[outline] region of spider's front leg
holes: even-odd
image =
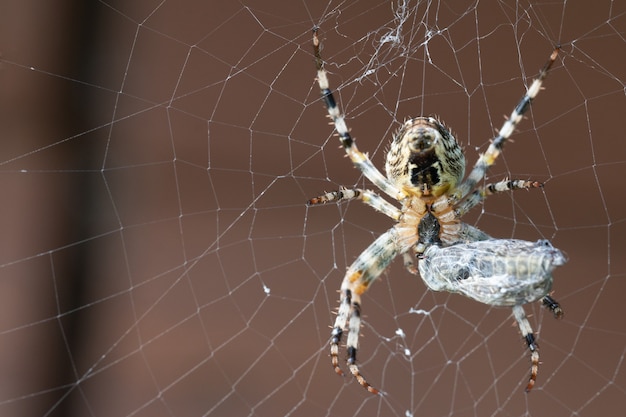
[[[539,363],[539,354],[535,336],[526,315],[522,305],[517,305],[513,307],[513,313],[523,337],[531,354],[531,372],[527,386],[525,390],[527,392],[531,391],[535,384],[537,376]],[[560,304],[549,295],[547,295],[542,298],[542,304],[553,313],[554,317],[558,319],[562,318],[564,314]]]
[[[530,392],[535,384],[537,376],[539,363],[539,355],[538,348],[532,328],[526,316],[522,305],[517,305],[513,307],[513,313],[523,337],[531,353],[531,372],[528,383],[526,388],[526,392]]]
[[[340,288],[340,303],[336,319],[331,332],[330,350],[331,362],[337,374],[343,375],[338,359],[339,347],[344,332],[347,328],[347,365],[350,371],[360,384],[371,393],[378,394],[378,390],[370,385],[361,374],[356,363],[356,359],[361,321],[361,296],[375,279],[383,273],[390,263],[402,250],[398,246],[397,229],[392,228],[375,240],[369,247],[364,250],[347,270]]]

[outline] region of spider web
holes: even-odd
[[[616,416],[626,402],[626,329],[624,325],[626,214],[623,192],[626,152],[622,136],[626,129],[626,9],[622,2],[467,1],[185,2],[135,1],[41,3],[4,2],[0,41],[2,238],[0,257],[0,414],[16,416],[224,416],[228,415],[457,416],[497,415]],[[332,370],[328,353],[329,330],[344,269],[392,222],[359,203],[306,207],[306,199],[341,185],[370,187],[344,157],[320,102],[311,50],[311,28],[319,26],[330,81],[360,147],[381,168],[389,137],[408,116],[437,115],[456,132],[471,166],[558,43],[563,47],[541,93],[489,176],[490,181],[508,177],[544,181],[546,188],[491,197],[463,219],[498,238],[547,239],[569,255],[569,263],[555,271],[555,295],[566,311],[560,322],[536,305],[526,307],[542,352],[536,389],[524,394],[530,360],[508,309],[490,308],[459,296],[430,292],[397,261],[364,296],[360,361],[362,373],[386,394],[372,397],[351,378],[339,378]]]

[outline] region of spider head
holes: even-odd
[[[412,194],[420,196],[428,196],[437,197],[455,188],[464,176],[465,162],[462,150],[455,138],[439,121],[431,117],[419,117],[406,121],[395,136],[386,157],[386,167],[387,177],[397,185]]]

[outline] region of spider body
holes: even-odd
[[[490,166],[494,164],[503,147],[541,87],[544,79],[557,56],[557,48],[484,153],[480,155],[471,172],[465,179],[465,157],[459,143],[446,127],[433,117],[419,117],[407,120],[395,134],[386,157],[386,177],[372,163],[366,155],[358,150],[331,91],[321,55],[316,28],[312,35],[318,82],[322,97],[345,152],[355,166],[381,191],[401,204],[398,208],[371,190],[342,188],[311,199],[309,205],[358,199],[397,222],[361,253],[347,270],[340,288],[340,300],[336,319],[331,332],[330,349],[331,362],[337,374],[344,374],[339,365],[339,348],[343,334],[347,330],[347,364],[350,371],[361,385],[373,394],[380,392],[366,381],[356,363],[361,317],[361,296],[375,279],[380,276],[395,258],[402,255],[406,269],[413,274],[418,274],[417,260],[423,280],[430,289],[461,293],[486,304],[512,306],[515,318],[531,353],[531,372],[526,391],[531,389],[536,379],[539,357],[532,329],[524,313],[523,304],[540,299],[558,318],[563,315],[559,304],[548,295],[552,283],[551,270],[563,263],[557,254],[540,245],[538,256],[533,243],[509,240],[496,240],[480,230],[461,221],[462,216],[488,196],[499,192],[542,187],[536,181],[506,180],[479,186]],[[473,259],[472,270],[462,269],[467,257]],[[547,266],[542,269],[542,256],[553,255]],[[484,285],[473,286],[471,278],[480,276]],[[510,295],[501,295],[493,287],[498,285],[504,285],[498,290]],[[507,276],[503,281],[495,278],[500,272]],[[530,284],[533,279],[544,284]],[[502,268],[502,255],[507,259]],[[465,281],[457,279],[467,274]]]

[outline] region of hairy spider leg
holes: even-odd
[[[517,322],[522,335],[531,353],[531,372],[528,383],[526,388],[526,392],[531,391],[536,381],[539,363],[539,354],[532,328],[521,305],[517,305],[512,308],[514,316]]]
[[[389,181],[373,164],[369,159],[367,155],[359,151],[353,139],[350,134],[344,118],[330,89],[327,73],[324,67],[324,62],[321,56],[320,49],[320,42],[317,33],[317,27],[313,31],[313,41],[314,53],[317,71],[317,79],[322,97],[326,107],[329,116],[332,120],[345,152],[359,170],[376,186],[391,197],[399,201],[406,197],[406,194]]]
[[[401,211],[390,203],[374,192],[370,190],[355,188],[350,189],[342,187],[339,190],[325,193],[308,201],[309,205],[325,204],[331,202],[335,202],[339,203],[345,201],[356,200],[360,200],[367,205],[397,221],[401,215]]]
[[[491,167],[499,156],[504,145],[510,137],[528,109],[531,102],[538,94],[547,75],[549,70],[557,58],[559,47],[556,47],[552,53],[549,59],[529,88],[500,129],[497,136],[493,139],[485,153],[481,154],[467,178],[454,192],[452,198],[453,203],[463,200],[475,187],[479,181],[483,179],[489,167]],[[475,205],[480,201],[473,200]],[[468,211],[471,207],[465,208]]]
[[[461,217],[482,201],[488,196],[499,193],[523,189],[542,188],[544,184],[536,181],[515,179],[515,180],[504,179],[498,182],[485,184],[485,185],[476,189],[470,194],[464,200],[457,204],[456,209],[457,216]]]
[[[553,298],[549,295],[546,295],[542,300],[543,305],[547,308],[553,313],[554,317],[558,319],[562,319],[564,315],[564,312],[559,303]]]
[[[356,363],[356,359],[361,322],[361,296],[375,279],[382,274],[392,261],[400,252],[396,244],[398,238],[396,229],[392,228],[380,236],[366,249],[362,252],[348,269],[341,284],[339,310],[331,334],[330,349],[331,363],[337,374],[344,375],[339,366],[338,354],[343,332],[348,329],[347,342],[347,365],[350,371],[360,384],[371,393],[378,394],[378,390],[370,385],[362,375]]]

